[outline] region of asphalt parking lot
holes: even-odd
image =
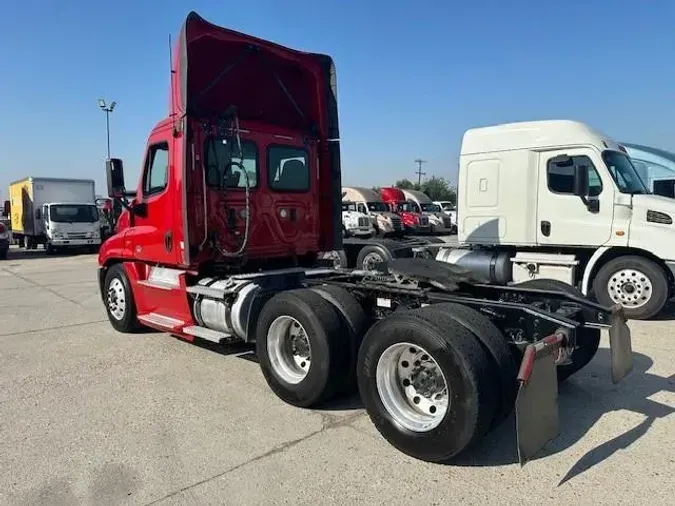
[[[147,504],[172,505],[197,504],[229,505],[418,504],[595,504],[671,504],[675,490],[675,321],[633,322],[634,372],[619,385],[611,384],[606,334],[595,361],[560,388],[561,435],[536,459],[521,469],[516,461],[513,417],[459,462],[449,466],[427,464],[404,456],[379,437],[356,397],[318,410],[303,410],[283,404],[268,388],[247,348],[208,348],[191,345],[161,333],[117,334],[108,323],[98,294],[95,255],[46,257],[42,251],[11,250],[8,260],[0,264],[0,504],[90,505]]]

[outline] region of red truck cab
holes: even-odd
[[[401,189],[394,187],[385,187],[380,189],[380,193],[383,201],[387,204],[392,211],[400,216],[405,229],[409,233],[426,233],[430,232],[430,228],[429,219],[421,213],[415,204],[407,201],[404,194]]]

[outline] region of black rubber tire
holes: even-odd
[[[667,275],[659,265],[649,259],[639,256],[632,255],[618,257],[609,261],[599,269],[593,281],[593,294],[599,303],[606,306],[611,306],[615,304],[612,300],[606,287],[609,281],[616,272],[623,269],[635,269],[641,271],[649,277],[652,283],[652,295],[648,302],[643,306],[635,308],[624,306],[624,313],[628,319],[645,320],[654,316],[662,310],[668,300],[669,286]]]
[[[495,428],[507,419],[514,407],[518,389],[517,375],[518,369],[513,353],[505,337],[487,316],[468,306],[454,303],[442,303],[431,306],[436,310],[445,313],[470,331],[479,341],[491,362],[491,366],[495,372],[498,382],[500,404],[490,427]]]
[[[586,366],[593,358],[596,354],[599,347],[601,332],[599,329],[587,328],[582,328],[577,332],[575,349],[571,357],[571,363],[557,366],[557,373],[558,381],[562,382]],[[518,286],[526,287],[537,289],[556,291],[562,291],[581,298],[586,298],[580,290],[573,286],[559,280],[549,279],[535,279],[519,283]]]
[[[388,442],[404,453],[418,459],[431,462],[446,462],[459,454],[487,432],[499,403],[495,376],[489,360],[476,337],[448,315],[430,306],[409,311],[396,312],[372,326],[364,338],[359,354],[357,371],[359,388],[366,410],[377,429]],[[378,391],[376,376],[377,364],[382,354],[390,345],[407,342],[421,347],[431,355],[442,370],[452,396],[447,414],[437,427],[426,432],[415,432],[407,429],[394,419],[384,406]]]
[[[339,389],[340,393],[350,393],[355,391],[357,387],[356,372],[356,366],[358,351],[364,336],[370,325],[370,321],[363,308],[354,295],[344,288],[330,285],[322,285],[311,288],[315,291],[336,308],[344,320],[349,331],[347,336],[349,351],[349,358],[348,373],[345,379],[345,384]]]
[[[366,245],[360,250],[356,260],[356,270],[363,270],[364,268],[363,263],[367,255],[371,253],[378,253],[382,259],[382,261],[388,262],[394,259],[393,258],[390,252],[384,246],[376,244],[371,245]]]
[[[113,328],[118,331],[124,333],[131,333],[137,331],[140,327],[137,317],[137,310],[130,283],[122,264],[115,264],[108,268],[105,277],[102,297],[106,308],[106,312]],[[114,279],[119,279],[124,288],[126,303],[126,307],[124,315],[121,320],[116,319],[111,313],[107,301],[108,287]]]
[[[256,331],[256,350],[261,370],[269,386],[278,397],[289,404],[301,407],[309,407],[334,397],[344,385],[349,371],[349,345],[344,341],[349,332],[344,319],[333,305],[311,289],[298,289],[278,293],[265,303],[259,316]],[[274,320],[280,316],[290,316],[296,319],[304,328],[309,339],[312,356],[311,365],[305,378],[296,384],[290,384],[278,376],[271,363],[267,348],[267,338],[268,330]]]

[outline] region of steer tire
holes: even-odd
[[[512,411],[514,406],[518,390],[517,376],[518,372],[517,365],[510,347],[505,337],[487,316],[470,307],[454,303],[443,303],[430,306],[435,310],[445,313],[472,333],[478,340],[489,358],[495,375],[498,380],[500,404],[491,426],[494,428],[503,423]]]
[[[449,315],[430,306],[424,308],[394,313],[372,326],[364,338],[359,353],[357,370],[359,389],[367,412],[380,434],[391,444],[404,453],[418,459],[431,462],[446,462],[461,453],[488,431],[499,402],[495,375],[488,358],[477,338]],[[450,396],[447,411],[435,427],[425,430],[413,430],[383,402],[382,392],[387,392],[382,374],[378,376],[378,365],[383,355],[392,345],[408,344],[420,348],[435,360],[443,374]],[[397,383],[401,380],[397,372],[386,377],[394,378]]]
[[[633,301],[627,301],[621,304],[624,309],[624,313],[628,319],[647,320],[660,312],[667,302],[669,289],[667,276],[663,269],[653,261],[640,256],[631,255],[618,257],[609,261],[600,268],[593,281],[593,292],[600,305],[611,306],[615,304],[610,295],[608,287],[610,280],[618,278],[617,274],[622,271],[636,273],[636,280],[647,279],[651,282],[651,291],[643,291],[643,296],[648,297],[646,303],[638,307],[631,307]],[[642,273],[641,277],[638,273]]]
[[[301,407],[309,407],[330,399],[339,393],[345,382],[349,369],[349,344],[344,341],[349,332],[346,323],[336,308],[319,294],[309,289],[297,289],[278,293],[266,302],[261,311],[256,328],[256,350],[261,370],[269,386],[278,397],[289,404]],[[274,343],[268,339],[268,332],[274,321],[283,316],[292,317],[305,331],[311,351],[310,365],[305,376],[297,382],[287,381],[283,375],[283,369],[272,353]]]
[[[140,325],[137,319],[137,310],[130,283],[122,264],[113,264],[107,271],[105,277],[102,296],[106,308],[106,312],[113,328],[118,331],[124,333],[133,333],[139,329]],[[125,309],[122,318],[117,318],[112,312],[108,297],[110,288],[115,280],[119,280],[122,284],[125,303]]]
[[[376,256],[380,258],[379,262],[389,262],[393,260],[393,258],[389,250],[383,246],[378,244],[374,244],[370,245],[366,245],[360,250],[356,260],[356,270],[371,270],[375,269],[375,265],[370,265],[370,263],[364,265],[364,262],[368,262],[368,257],[374,257]]]
[[[356,372],[356,364],[359,347],[368,328],[370,322],[363,308],[355,296],[347,290],[339,286],[325,285],[314,287],[312,289],[337,309],[346,324],[348,331],[346,337],[348,342],[349,352],[349,358],[348,373],[345,379],[344,385],[339,389],[341,393],[351,393],[355,391],[357,387]]]
[[[586,366],[595,356],[599,347],[601,335],[600,329],[589,328],[583,327],[578,330],[576,336],[576,346],[570,358],[572,363],[557,366],[557,377],[559,382],[562,382]],[[516,286],[545,290],[564,292],[584,299],[586,298],[581,291],[571,285],[559,280],[549,279],[535,279],[520,283]]]

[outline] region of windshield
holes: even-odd
[[[49,218],[51,222],[66,223],[92,223],[99,220],[99,215],[97,207],[93,205],[77,205],[52,205],[49,209]]]
[[[347,202],[343,202],[342,205],[342,211],[356,211],[356,205],[355,203]]]
[[[441,212],[441,209],[439,205],[431,203],[421,203],[420,206],[423,212],[428,212],[432,213]]]
[[[397,204],[397,210],[400,212],[419,212],[419,207],[415,203],[408,201],[406,202],[402,202]]]
[[[636,169],[628,156],[623,153],[615,151],[604,151],[602,154],[603,159],[608,168],[613,179],[621,193],[634,194],[644,194],[649,193],[645,184],[640,177]]]
[[[368,209],[370,212],[385,212],[389,211],[388,207],[387,206],[384,202],[380,202],[374,201],[376,202],[369,202],[367,203]]]

